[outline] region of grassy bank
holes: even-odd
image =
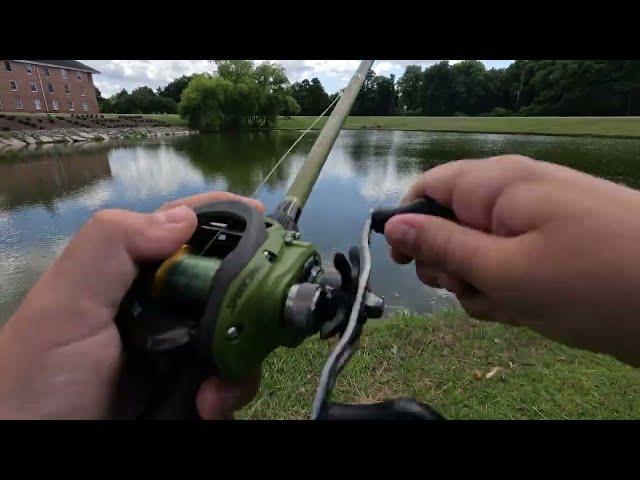
[[[163,121],[173,126],[187,127],[188,125],[187,120],[182,118],[177,114],[154,114],[150,115],[143,115],[155,120]]]
[[[345,123],[345,129],[370,129],[424,131],[439,131],[489,133],[528,134],[577,136],[590,136],[640,137],[640,117],[407,117],[396,116],[392,117],[348,117]],[[306,129],[316,117],[297,116],[289,119],[279,118],[277,129]],[[186,121],[177,115],[148,115],[148,117],[166,122],[178,126],[187,126]],[[326,121],[326,117],[318,122],[313,129],[320,129]]]
[[[348,117],[345,123],[345,128],[354,129],[362,128],[392,130],[439,131],[489,133],[562,135],[573,136],[579,135],[602,136],[640,137],[640,117],[409,117],[396,116],[392,117]],[[299,117],[288,119],[279,119],[277,128],[286,129],[305,129],[313,122],[314,117]],[[323,118],[318,122],[314,128],[321,128],[327,119]]]
[[[373,402],[392,397],[409,396],[430,404],[449,419],[640,419],[640,372],[611,358],[565,347],[524,329],[511,328],[468,319],[462,311],[452,311],[425,318],[397,318],[377,327],[368,327],[361,340],[361,347],[337,382],[334,399],[345,402]],[[255,400],[238,414],[239,419],[303,419],[308,417],[319,374],[333,344],[312,338],[295,350],[281,349],[274,353],[265,364],[261,389]],[[494,375],[488,374],[497,367]]]

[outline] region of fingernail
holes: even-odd
[[[393,246],[405,251],[411,251],[414,245],[416,236],[416,231],[412,226],[400,223],[390,228],[387,234],[390,242]]]
[[[153,214],[157,220],[165,224],[181,224],[190,221],[193,216],[193,211],[189,207],[183,206],[179,206],[167,210],[156,212]]]

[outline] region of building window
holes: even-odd
[[[74,105],[72,101],[68,101],[68,110],[70,111],[74,111]]]
[[[12,91],[18,91],[17,81],[10,81],[10,87]]]
[[[21,99],[20,98],[16,98],[16,109],[20,109],[19,110],[23,109],[23,104]]]
[[[89,109],[88,103],[86,102],[82,102],[83,109],[84,111],[88,111]]]
[[[54,111],[58,111],[59,110],[59,106],[57,100],[52,100],[52,107]]]
[[[30,88],[32,92],[37,92],[37,88],[36,83],[30,83]]]
[[[37,110],[41,110],[41,103],[40,99],[34,99],[35,109]]]
[[[43,67],[43,71],[44,71],[46,77],[50,77],[50,72],[48,67]]]
[[[69,85],[67,84],[65,84],[64,87],[65,93],[66,95],[70,95]]]
[[[82,80],[82,72],[78,71],[76,73],[76,77],[78,80]]]
[[[32,64],[27,64],[26,67],[26,71],[28,75],[32,75],[33,71],[32,73],[32,66],[33,68]]]
[[[68,78],[67,71],[64,69],[60,69],[62,78],[65,79],[67,79]]]
[[[11,62],[7,60],[5,60],[4,65],[5,63],[5,68],[7,72],[13,72]]]
[[[81,96],[85,96],[86,95],[85,91],[85,87],[80,87]]]
[[[0,98],[0,109],[4,108],[3,107],[2,101]]]
[[[49,83],[47,84],[48,92],[50,93],[54,93],[54,91],[53,84]]]

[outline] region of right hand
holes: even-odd
[[[428,285],[447,289],[455,293],[465,310],[475,318],[529,327],[551,338],[573,346],[613,355],[632,365],[640,365],[640,192],[568,168],[523,157],[509,155],[480,160],[462,160],[438,166],[424,173],[403,198],[403,204],[427,195],[454,210],[460,225],[438,217],[413,214],[396,215],[386,223],[385,234],[394,260],[403,264],[414,260],[418,277]]]

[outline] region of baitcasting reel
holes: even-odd
[[[403,400],[366,406],[329,404],[327,398],[336,378],[350,357],[367,319],[382,317],[385,302],[368,289],[370,267],[369,244],[371,219],[367,222],[360,247],[353,247],[347,256],[336,253],[331,270],[323,269],[320,256],[311,243],[300,241],[294,215],[283,217],[281,208],[270,218],[241,202],[223,201],[196,208],[198,225],[191,239],[171,257],[157,264],[144,266],[122,304],[116,322],[121,335],[125,356],[125,364],[113,410],[114,418],[198,419],[194,400],[201,382],[212,374],[230,380],[240,380],[255,374],[266,357],[279,346],[295,347],[308,337],[317,333],[324,339],[339,335],[341,339],[323,371],[312,415],[313,419],[388,418],[442,418],[429,408],[412,400]]]

